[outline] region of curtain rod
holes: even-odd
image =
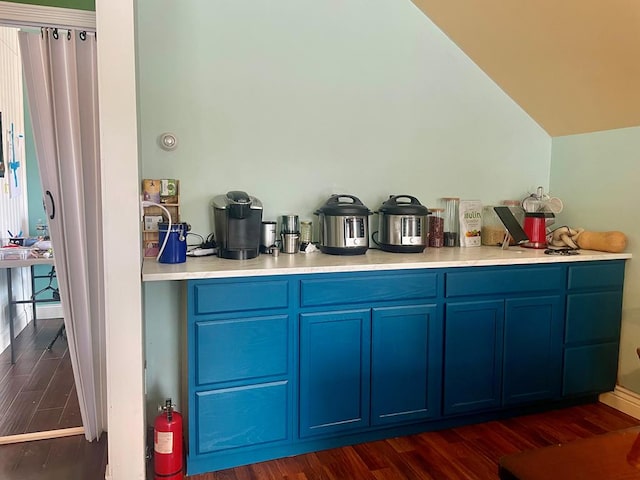
[[[47,27],[83,30],[89,32],[96,32],[96,16],[95,12],[91,11],[34,5],[13,3],[12,2],[0,1],[0,25],[16,27]]]

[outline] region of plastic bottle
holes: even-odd
[[[459,204],[460,200],[459,197],[445,197],[441,199],[444,210],[443,216],[444,220],[444,246],[451,247],[459,246],[459,220],[458,216],[459,212]]]

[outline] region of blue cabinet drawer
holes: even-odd
[[[568,280],[568,289],[594,288],[622,288],[624,277],[624,261],[606,261],[596,264],[573,265],[569,267]]]
[[[348,303],[352,304],[402,300],[404,301],[436,297],[438,293],[438,273],[426,272],[424,273],[401,273],[371,274],[364,276],[335,276],[324,279],[304,279],[300,281],[301,295],[301,307],[307,307],[322,306]]]
[[[565,335],[565,343],[586,342],[616,341],[619,339],[622,307],[622,291],[613,291],[611,292],[596,292],[580,294],[569,294],[567,300],[567,319]]]
[[[563,266],[551,266],[513,267],[500,269],[486,268],[475,268],[467,270],[450,272],[446,274],[445,291],[447,297],[452,297],[474,295],[505,294],[525,292],[530,293],[563,289],[565,282],[565,270]]]
[[[618,350],[619,346],[617,342],[613,342],[566,349],[565,354],[563,380],[563,396],[581,395],[588,393],[598,393],[613,390],[616,380],[618,361]]]
[[[287,374],[289,319],[287,315],[197,322],[195,326],[195,380],[197,385],[254,379]]]
[[[189,291],[193,297],[190,302],[194,309],[193,314],[198,315],[242,311],[287,308],[288,304],[288,279],[280,280],[258,281],[221,280],[193,282]]]
[[[189,432],[195,437],[196,454],[201,454],[244,447],[266,445],[289,439],[289,432],[287,427],[288,393],[288,382],[276,382],[201,392],[196,392],[193,416],[196,431]]]

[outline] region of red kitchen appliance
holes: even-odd
[[[528,248],[547,248],[546,233],[546,227],[547,213],[541,212],[525,212],[524,223],[523,229],[530,241],[527,242],[521,245]]]
[[[543,249],[547,247],[547,226],[554,224],[555,214],[561,212],[563,207],[561,200],[555,197],[551,197],[544,193],[543,187],[538,187],[536,192],[523,199],[522,206],[525,212],[523,229],[530,240],[522,245],[522,247]]]

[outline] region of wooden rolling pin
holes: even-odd
[[[580,249],[617,253],[623,252],[626,247],[627,241],[626,235],[619,231],[595,232],[587,231],[583,231],[574,239]]]

